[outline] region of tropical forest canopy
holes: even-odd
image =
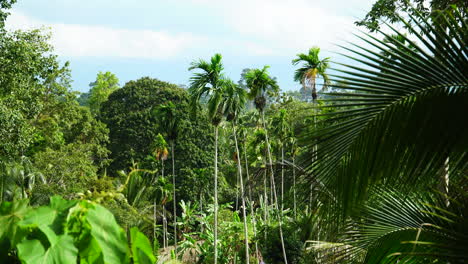
[[[15,0],[0,0],[0,263],[381,263],[468,263],[468,34],[466,1],[377,1],[367,15],[356,23],[364,31],[359,37],[366,44],[342,46],[347,62],[322,57],[319,46],[298,52],[290,61],[296,70],[293,77],[301,88],[296,91],[283,91],[267,65],[256,69],[247,65],[236,82],[226,77],[222,53],[206,58],[194,58],[187,68],[191,75],[188,87],[182,87],[153,77],[145,77],[122,84],[116,75],[108,71],[98,72],[88,92],[80,94],[71,89],[72,76],[68,62],[61,63],[50,42],[50,35],[41,29],[8,31],[4,23]]]

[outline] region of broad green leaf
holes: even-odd
[[[50,197],[50,206],[44,206],[36,208],[31,211],[26,215],[22,221],[17,224],[25,228],[37,228],[43,232],[47,237],[50,243],[54,243],[56,239],[56,235],[63,234],[64,226],[69,209],[71,207],[77,202],[75,201],[68,201],[58,196]]]
[[[59,196],[54,196],[50,198],[50,207],[57,211],[62,212],[67,210],[78,203],[77,202],[76,200],[66,200]]]
[[[3,202],[0,206],[0,241],[5,239],[9,241],[11,246],[14,247],[21,239],[24,234],[18,226],[17,223],[23,219],[30,209],[27,208],[28,200],[16,200],[12,202]]]
[[[124,230],[118,225],[113,215],[105,208],[99,205],[95,205],[94,208],[89,209],[87,216],[87,220],[91,228],[91,236],[94,238],[101,249],[103,254],[104,263],[129,263],[129,256],[130,254]]]
[[[23,264],[53,264],[76,263],[78,251],[76,247],[74,246],[72,237],[68,235],[60,235],[54,242],[50,244],[50,247],[46,248],[44,246],[39,240],[25,240],[17,245],[18,251],[18,255]]]
[[[51,244],[56,242],[57,236],[51,226],[55,219],[57,215],[56,211],[49,207],[42,206],[44,207],[39,207],[31,211],[25,216],[23,220],[18,223],[19,226],[26,228],[37,228],[44,233]]]
[[[156,258],[153,254],[150,241],[143,233],[141,233],[137,227],[132,227],[130,231],[131,235],[131,247],[133,259],[134,264],[152,264],[156,262]]]
[[[95,238],[91,238],[86,241],[87,243],[85,248],[79,250],[80,263],[85,264],[104,264],[103,254],[102,251],[97,242]]]
[[[103,254],[98,242],[91,235],[91,227],[86,219],[88,210],[92,208],[94,204],[87,202],[82,202],[75,206],[70,209],[67,218],[65,229],[67,234],[72,235],[74,238],[75,245],[78,249],[79,253],[79,259],[80,263],[87,264],[104,264]]]

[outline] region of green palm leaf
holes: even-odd
[[[334,98],[327,100],[333,104],[324,106],[333,109],[320,130],[307,133],[303,138],[307,144],[305,151],[314,162],[306,164],[310,179],[317,177],[333,191],[336,198],[335,209],[339,209],[344,215],[349,214],[353,206],[363,201],[368,195],[368,190],[377,183],[400,188],[403,192],[438,183],[441,169],[448,165],[453,173],[462,171],[468,164],[468,85],[468,50],[465,44],[467,37],[467,27],[462,23],[456,23],[457,19],[444,15],[447,27],[445,31],[436,25],[432,25],[423,17],[411,18],[411,24],[402,19],[417,41],[411,40],[393,28],[396,37],[380,32],[385,37],[386,42],[367,34],[360,38],[367,43],[367,47],[355,45],[351,48],[342,47],[352,54],[346,56],[362,66],[341,64],[345,68],[336,70],[338,74],[330,75],[335,82],[344,81],[346,85],[335,85],[351,92],[347,93],[329,93]],[[389,63],[389,54],[393,59]]]

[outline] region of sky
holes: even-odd
[[[321,47],[321,57],[331,57],[332,61],[340,61],[338,53],[341,49],[336,45],[347,45],[345,41],[353,41],[353,33],[358,33],[360,29],[354,26],[354,21],[364,17],[375,0],[137,0],[18,0],[11,11],[11,15],[7,21],[7,29],[19,29],[44,28],[52,33],[52,43],[62,62],[69,61],[72,71],[72,88],[77,91],[86,92],[99,71],[109,71],[117,75],[122,86],[128,81],[147,76],[177,84],[188,84],[191,74],[187,69],[192,61],[200,59],[208,60],[215,53],[222,53],[226,75],[237,82],[243,68],[259,68],[270,64],[270,74],[276,77],[283,91],[300,89],[300,85],[293,80],[294,66],[290,63],[297,53],[305,53],[312,46]]]

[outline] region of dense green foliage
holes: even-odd
[[[128,168],[132,161],[143,162],[148,154],[152,153],[150,147],[155,140],[158,133],[165,134],[166,130],[165,124],[158,123],[158,117],[155,112],[169,102],[177,106],[175,115],[178,119],[179,133],[175,154],[179,158],[176,162],[176,171],[189,168],[203,168],[209,166],[210,160],[207,154],[212,144],[211,132],[201,115],[194,119],[190,118],[190,110],[188,104],[188,95],[186,91],[172,84],[149,78],[143,78],[136,81],[130,81],[120,89],[111,94],[108,101],[104,103],[101,110],[102,120],[108,125],[110,142],[109,149],[112,153],[110,157],[113,160],[110,167],[113,172]]]
[[[0,254],[1,261],[5,263],[96,263],[130,263],[131,258],[133,263],[155,263],[155,257],[152,252],[150,241],[135,228],[132,228],[128,242],[124,230],[119,226],[110,212],[100,205],[85,200],[81,201],[65,200],[57,196],[52,196],[49,205],[34,208],[28,207],[28,200],[16,200],[12,202],[3,202],[0,206],[0,224],[2,228],[0,235],[0,243],[2,247]]]
[[[93,113],[98,114],[100,110],[102,103],[106,102],[110,94],[120,87],[118,85],[119,80],[115,75],[110,72],[99,72],[95,81],[90,84],[89,98],[87,98],[87,103]]]
[[[421,1],[377,1],[367,16],[358,23],[377,33],[357,36],[365,43],[342,46],[349,63],[342,64],[320,56],[318,46],[297,55],[291,62],[297,68],[293,77],[303,89],[284,93],[266,67],[244,69],[237,84],[225,76],[222,54],[216,54],[208,60],[199,59],[187,66],[192,75],[188,89],[150,77],[129,81],[120,88],[117,76],[109,72],[99,72],[89,91],[78,98],[70,87],[71,77],[68,63],[61,64],[50,45],[50,36],[39,30],[6,32],[3,23],[14,0],[0,0],[0,156],[0,263],[155,263],[158,255],[158,263],[298,263],[463,263],[467,262],[468,114],[468,62],[466,6],[462,1],[430,1],[431,6],[424,6]],[[394,29],[391,24],[380,30],[381,18],[404,25],[405,31]]]

